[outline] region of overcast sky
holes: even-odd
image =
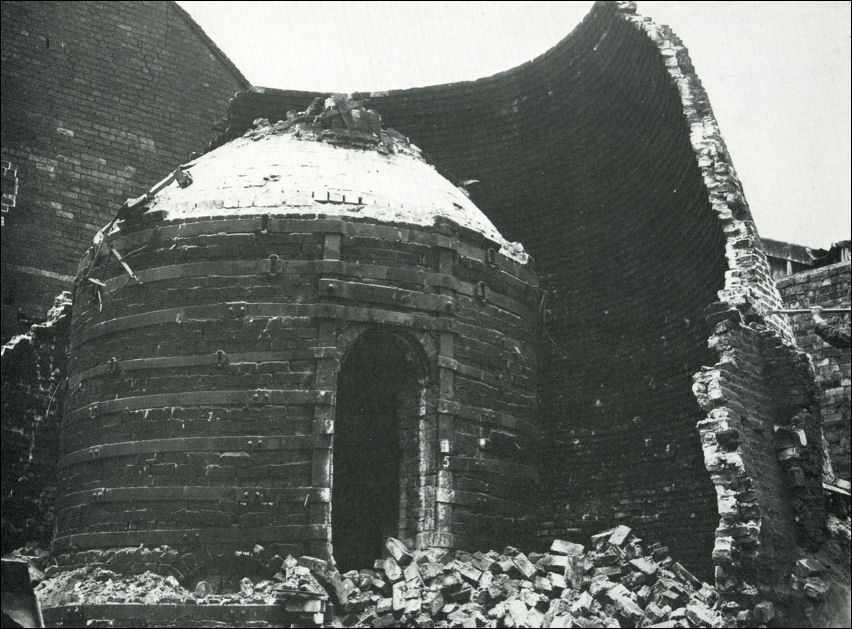
[[[821,248],[850,237],[850,136],[850,74],[850,27],[852,12],[849,2],[639,2],[638,12],[672,27],[685,43],[709,97],[762,236]],[[593,5],[586,2],[181,2],[184,7],[254,85],[292,89],[344,92],[384,90],[474,79],[513,67],[546,51],[570,32]]]

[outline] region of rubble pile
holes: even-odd
[[[628,527],[622,525],[592,537],[591,547],[556,539],[547,553],[524,553],[511,546],[500,552],[472,552],[429,549],[412,551],[393,537],[386,542],[388,557],[376,561],[372,569],[352,570],[340,575],[323,560],[301,556],[296,563],[309,568],[328,589],[335,606],[334,626],[355,627],[696,627],[722,626],[722,617],[714,608],[719,601],[717,592],[668,556],[667,548],[656,543],[644,548]]]
[[[99,566],[87,566],[73,570],[58,572],[45,580],[35,589],[42,607],[51,607],[84,604],[133,603],[145,604],[168,603],[184,603],[189,593],[173,577],[165,577],[149,572],[137,575],[123,575]]]
[[[274,578],[255,582],[246,577],[240,581],[238,593],[216,593],[210,583],[204,580],[198,582],[193,592],[187,589],[173,576],[162,576],[149,571],[136,575],[119,574],[101,566],[91,565],[73,570],[58,572],[41,583],[35,590],[42,607],[52,607],[72,605],[133,604],[153,605],[159,604],[240,605],[252,604],[275,605],[299,596],[326,599],[326,593],[307,568],[296,566],[296,560],[291,558],[293,570],[277,573]]]
[[[149,572],[139,575],[123,575],[97,565],[51,574],[36,590],[43,607],[114,603],[216,605],[288,605],[297,597],[330,600],[323,624],[344,627],[722,627],[718,593],[671,558],[666,547],[656,543],[644,546],[628,527],[622,525],[592,536],[590,547],[555,539],[547,552],[526,554],[511,546],[501,551],[473,552],[438,549],[412,550],[394,537],[386,540],[386,557],[376,560],[372,568],[340,572],[328,561],[313,557],[274,556],[267,565],[274,577],[256,582],[246,576],[239,583],[239,592],[219,593],[209,581],[198,581],[190,591],[173,576],[162,576]]]
[[[50,559],[49,552],[40,547],[34,542],[30,542],[24,546],[11,552],[8,556],[9,559],[26,561],[31,583],[35,585],[41,582],[45,577],[45,572],[49,569]],[[3,559],[7,559],[7,555],[4,555]]]
[[[305,111],[300,112],[288,111],[286,119],[271,123],[266,117],[253,120],[252,128],[243,135],[255,141],[262,139],[270,134],[288,133],[295,137],[355,148],[372,148],[383,154],[408,154],[423,159],[420,149],[411,143],[408,138],[392,128],[382,128],[382,116],[372,109],[367,109],[362,101],[351,99],[341,94],[335,94],[324,98],[316,97]]]

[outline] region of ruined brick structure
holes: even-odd
[[[639,16],[630,2],[599,2],[570,36],[541,56],[508,72],[471,82],[354,96],[400,133],[381,132],[372,113],[337,100],[318,129],[305,111],[319,94],[254,87],[235,96],[224,129],[208,154],[187,164],[176,158],[147,182],[173,171],[158,189],[123,206],[118,224],[78,268],[55,555],[67,566],[103,559],[130,571],[156,568],[184,579],[251,568],[254,543],[280,551],[335,555],[345,568],[361,562],[379,536],[392,532],[417,544],[474,549],[528,536],[578,538],[618,523],[630,524],[641,537],[661,541],[698,577],[716,582],[729,618],[765,598],[795,604],[777,592],[802,549],[819,546],[824,532],[820,398],[812,367],[787,318],[767,311],[785,306],[704,90],[680,41],[669,29]],[[379,532],[348,539],[341,532],[360,517],[354,494],[377,501]],[[388,503],[364,490],[367,476],[390,478]],[[382,381],[396,396],[358,395]],[[227,568],[218,558],[235,550],[247,561]],[[536,277],[522,252],[507,241],[520,241],[536,261]],[[438,173],[418,160],[408,138],[428,156]],[[465,194],[447,181],[478,180]],[[395,417],[377,427],[363,418]]]
[[[172,2],[2,2],[2,116],[0,144],[2,163],[2,342],[27,329],[30,321],[43,319],[55,296],[71,287],[79,255],[127,196],[137,194],[175,165],[208,146],[214,122],[224,114],[229,97],[249,83],[181,8]]]
[[[45,322],[32,326],[27,334],[18,336],[2,348],[2,452],[2,510],[2,548],[4,554],[33,540],[44,548],[49,547],[53,536],[57,459],[61,434],[61,422],[66,391],[66,365],[71,315],[71,294],[66,292],[59,295]]]

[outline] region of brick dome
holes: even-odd
[[[531,447],[535,439],[537,280],[522,246],[506,242],[462,190],[439,175],[403,136],[379,127],[377,114],[344,99],[330,99],[273,125],[259,119],[246,134],[200,157],[121,209],[120,218],[83,260],[76,282],[60,493],[54,551],[66,565],[119,556],[129,547],[143,546],[132,569],[151,569],[158,561],[180,577],[237,574],[232,558],[263,545],[262,572],[270,555],[332,555],[346,568],[379,556],[381,541],[390,534],[421,546],[483,548],[510,537],[529,510],[535,473]]]
[[[380,129],[378,113],[366,111],[359,103],[337,97],[327,99],[324,112],[317,115],[303,114],[272,124],[264,119],[256,120],[252,128],[241,137],[204,155],[188,165],[186,171],[192,174],[193,184],[183,189],[175,180],[152,199],[148,212],[161,212],[165,219],[183,219],[197,216],[248,215],[259,212],[279,216],[313,213],[339,217],[373,219],[381,222],[431,226],[436,220],[447,220],[500,244],[505,254],[525,260],[522,247],[508,244],[481,210],[472,202],[463,188],[450,182],[423,158],[419,149],[396,131]]]

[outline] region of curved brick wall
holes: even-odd
[[[133,281],[105,248],[93,263],[91,252],[83,262],[76,286],[69,371],[70,393],[65,415],[54,552],[67,564],[91,560],[90,550],[167,545],[188,557],[174,569],[184,576],[200,548],[215,556],[263,545],[269,553],[328,554],[331,535],[330,497],[337,374],[344,356],[364,333],[381,333],[411,345],[423,359],[422,400],[412,397],[400,406],[400,449],[410,478],[398,535],[425,545],[485,547],[509,538],[530,506],[529,486],[536,474],[529,452],[539,432],[535,417],[536,279],[530,267],[500,252],[500,244],[445,218],[427,226],[320,214],[282,206],[244,209],[223,193],[217,216],[198,216],[201,211],[162,222],[152,214],[108,237],[141,282]],[[192,169],[196,182],[184,191],[204,197],[205,167],[201,162]],[[349,159],[357,164],[364,151],[352,151]],[[363,457],[381,457],[383,453],[366,450]],[[250,141],[242,150],[251,151],[261,145]]]

